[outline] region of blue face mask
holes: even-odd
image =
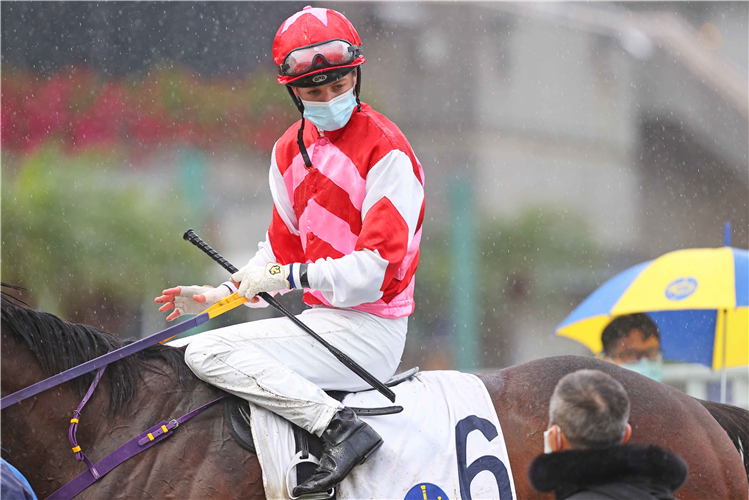
[[[638,373],[659,382],[663,381],[663,362],[660,360],[651,360],[647,358],[642,358],[638,360],[639,361],[622,364],[621,367]]]
[[[356,99],[353,94],[354,86],[350,90],[342,94],[327,102],[306,101],[302,100],[304,107],[304,111],[303,116],[323,131],[333,131],[344,127],[350,119],[352,112],[357,105]]]

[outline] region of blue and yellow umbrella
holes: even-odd
[[[555,330],[556,334],[578,341],[597,353],[602,351],[601,334],[606,325],[615,317],[635,313],[647,313],[659,328],[664,358],[679,361],[699,363],[715,369],[749,365],[749,251],[723,246],[716,249],[688,249],[671,252],[656,259],[632,267],[608,280],[575,309]]]

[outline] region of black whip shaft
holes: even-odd
[[[312,336],[325,347],[340,361],[353,372],[392,402],[395,402],[395,395],[393,391],[386,386],[347,355],[335,347],[330,344],[319,335],[302,322],[274,298],[266,292],[262,292],[257,295],[284,315],[307,333]],[[184,233],[183,238],[199,248],[230,273],[235,273],[239,270],[230,263],[211,247],[206,243],[191,229]]]

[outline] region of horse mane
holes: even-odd
[[[3,332],[8,332],[25,341],[36,356],[44,372],[51,376],[128,344],[90,325],[69,323],[50,313],[36,311],[17,298],[3,290],[1,294],[1,326]],[[157,344],[108,365],[104,373],[107,375],[110,413],[114,414],[127,407],[137,394],[138,384],[144,372],[158,373],[168,377],[175,377],[180,385],[186,386],[194,377],[184,362],[184,350]],[[95,376],[95,370],[70,381],[74,391],[82,398]],[[163,361],[172,369],[170,374],[158,367],[154,361]],[[4,287],[20,289],[3,283]]]

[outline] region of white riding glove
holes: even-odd
[[[270,262],[263,267],[251,264],[248,264],[232,275],[234,282],[239,283],[238,294],[247,298],[251,299],[261,292],[272,292],[290,289],[291,286],[288,280],[289,272],[289,265],[281,265],[274,262]]]
[[[210,286],[199,286],[194,285],[190,286],[181,286],[180,294],[174,297],[174,304],[175,308],[181,315],[188,314],[198,314],[232,293],[230,289],[226,286],[219,286],[217,289]],[[207,300],[203,303],[198,303],[193,299],[193,295],[204,295]]]

